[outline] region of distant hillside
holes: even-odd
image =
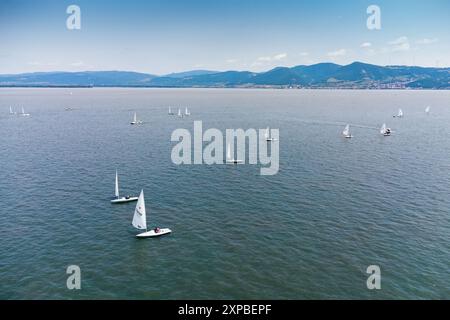
[[[202,70],[196,70],[160,76],[142,73],[118,71],[66,72],[32,73],[13,75],[0,75],[0,86],[125,86],[148,87],[270,87],[333,88],[378,89],[391,88],[438,89],[450,89],[450,68],[429,68],[409,66],[379,66],[357,62],[344,66],[331,63],[322,63],[309,66],[283,67],[278,67],[266,72],[257,73],[246,71],[231,71],[221,72]]]
[[[202,70],[194,70],[190,71],[176,73],[172,73],[164,76],[164,77],[173,78],[183,78],[195,76],[202,75],[210,74],[219,73],[218,71]]]

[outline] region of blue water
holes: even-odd
[[[0,299],[78,299],[82,298],[167,299],[450,299],[450,91],[364,91],[197,89],[0,89]],[[260,176],[259,166],[194,165],[178,167],[172,163],[170,135],[175,128],[193,129],[193,120],[203,120],[203,128],[278,128],[280,132],[280,172],[274,176]],[[172,228],[172,235],[157,239],[137,240],[131,222],[135,203],[112,206],[109,201],[114,191],[114,175],[118,168],[122,194],[137,194],[144,188],[149,224]],[[66,267],[77,264],[81,269],[81,290],[68,290],[66,286]],[[380,265],[382,290],[368,291],[366,267]],[[189,108],[193,116],[183,119],[167,116],[167,106]],[[23,106],[30,117],[9,116],[9,104],[18,109]],[[346,122],[351,124],[354,139],[344,140],[340,135]],[[386,139],[377,130],[385,121],[395,132]],[[134,127],[129,124],[134,110],[145,123]],[[403,120],[392,118],[400,106],[405,112]],[[428,104],[432,109],[428,117],[423,111]]]

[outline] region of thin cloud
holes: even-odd
[[[426,38],[416,41],[416,44],[423,45],[427,45],[437,43],[439,40],[436,38]]]
[[[363,42],[365,43],[362,43],[360,47],[363,48],[368,48],[372,47],[372,43],[368,42]]]
[[[390,46],[391,51],[395,52],[398,51],[409,51],[411,47],[409,41],[409,40],[406,36],[402,36],[388,43]]]
[[[326,54],[330,57],[336,57],[345,56],[347,53],[346,49],[340,49],[338,50],[327,53],[329,54]]]

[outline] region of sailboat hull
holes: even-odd
[[[227,164],[241,164],[244,162],[241,160],[227,160],[227,162],[226,160]]]
[[[137,238],[145,238],[158,237],[169,234],[172,232],[170,229],[166,228],[162,228],[157,232],[154,231],[156,230],[151,230],[147,232],[146,232],[136,235]]]
[[[119,198],[111,200],[111,203],[115,204],[126,203],[136,201],[138,200],[138,197],[133,197],[125,198],[127,197],[123,197]]]

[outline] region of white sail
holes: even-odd
[[[171,107],[169,107],[169,109],[168,114],[172,114],[171,109]]]
[[[137,116],[136,112],[134,113],[133,122],[136,123],[137,121]]]
[[[232,145],[228,144],[227,149],[227,159],[229,159],[230,161],[231,157],[231,146]]]
[[[144,195],[144,193],[142,189],[136,206],[132,223],[133,226],[138,229],[147,229],[146,214]]]
[[[399,109],[397,117],[398,116],[399,117],[403,117],[403,113],[402,109]]]
[[[22,114],[25,114],[24,108],[22,106]]]
[[[268,126],[265,132],[265,138],[268,139],[270,138],[270,129]]]
[[[350,126],[348,125],[347,124],[342,134],[345,136],[349,136],[350,134]]]
[[[119,189],[118,174],[116,169],[115,185],[115,195],[118,199],[119,197]]]
[[[427,106],[425,110],[426,113],[429,113],[430,112],[430,108],[432,107],[428,106]]]
[[[186,106],[185,111],[185,115],[189,115],[188,109]]]
[[[10,107],[10,114],[14,114],[14,113],[11,106]]]
[[[181,117],[182,116],[181,109],[179,109],[178,112],[178,116]]]
[[[386,124],[383,124],[383,125],[380,130],[381,135],[382,134],[385,134],[386,132]]]

